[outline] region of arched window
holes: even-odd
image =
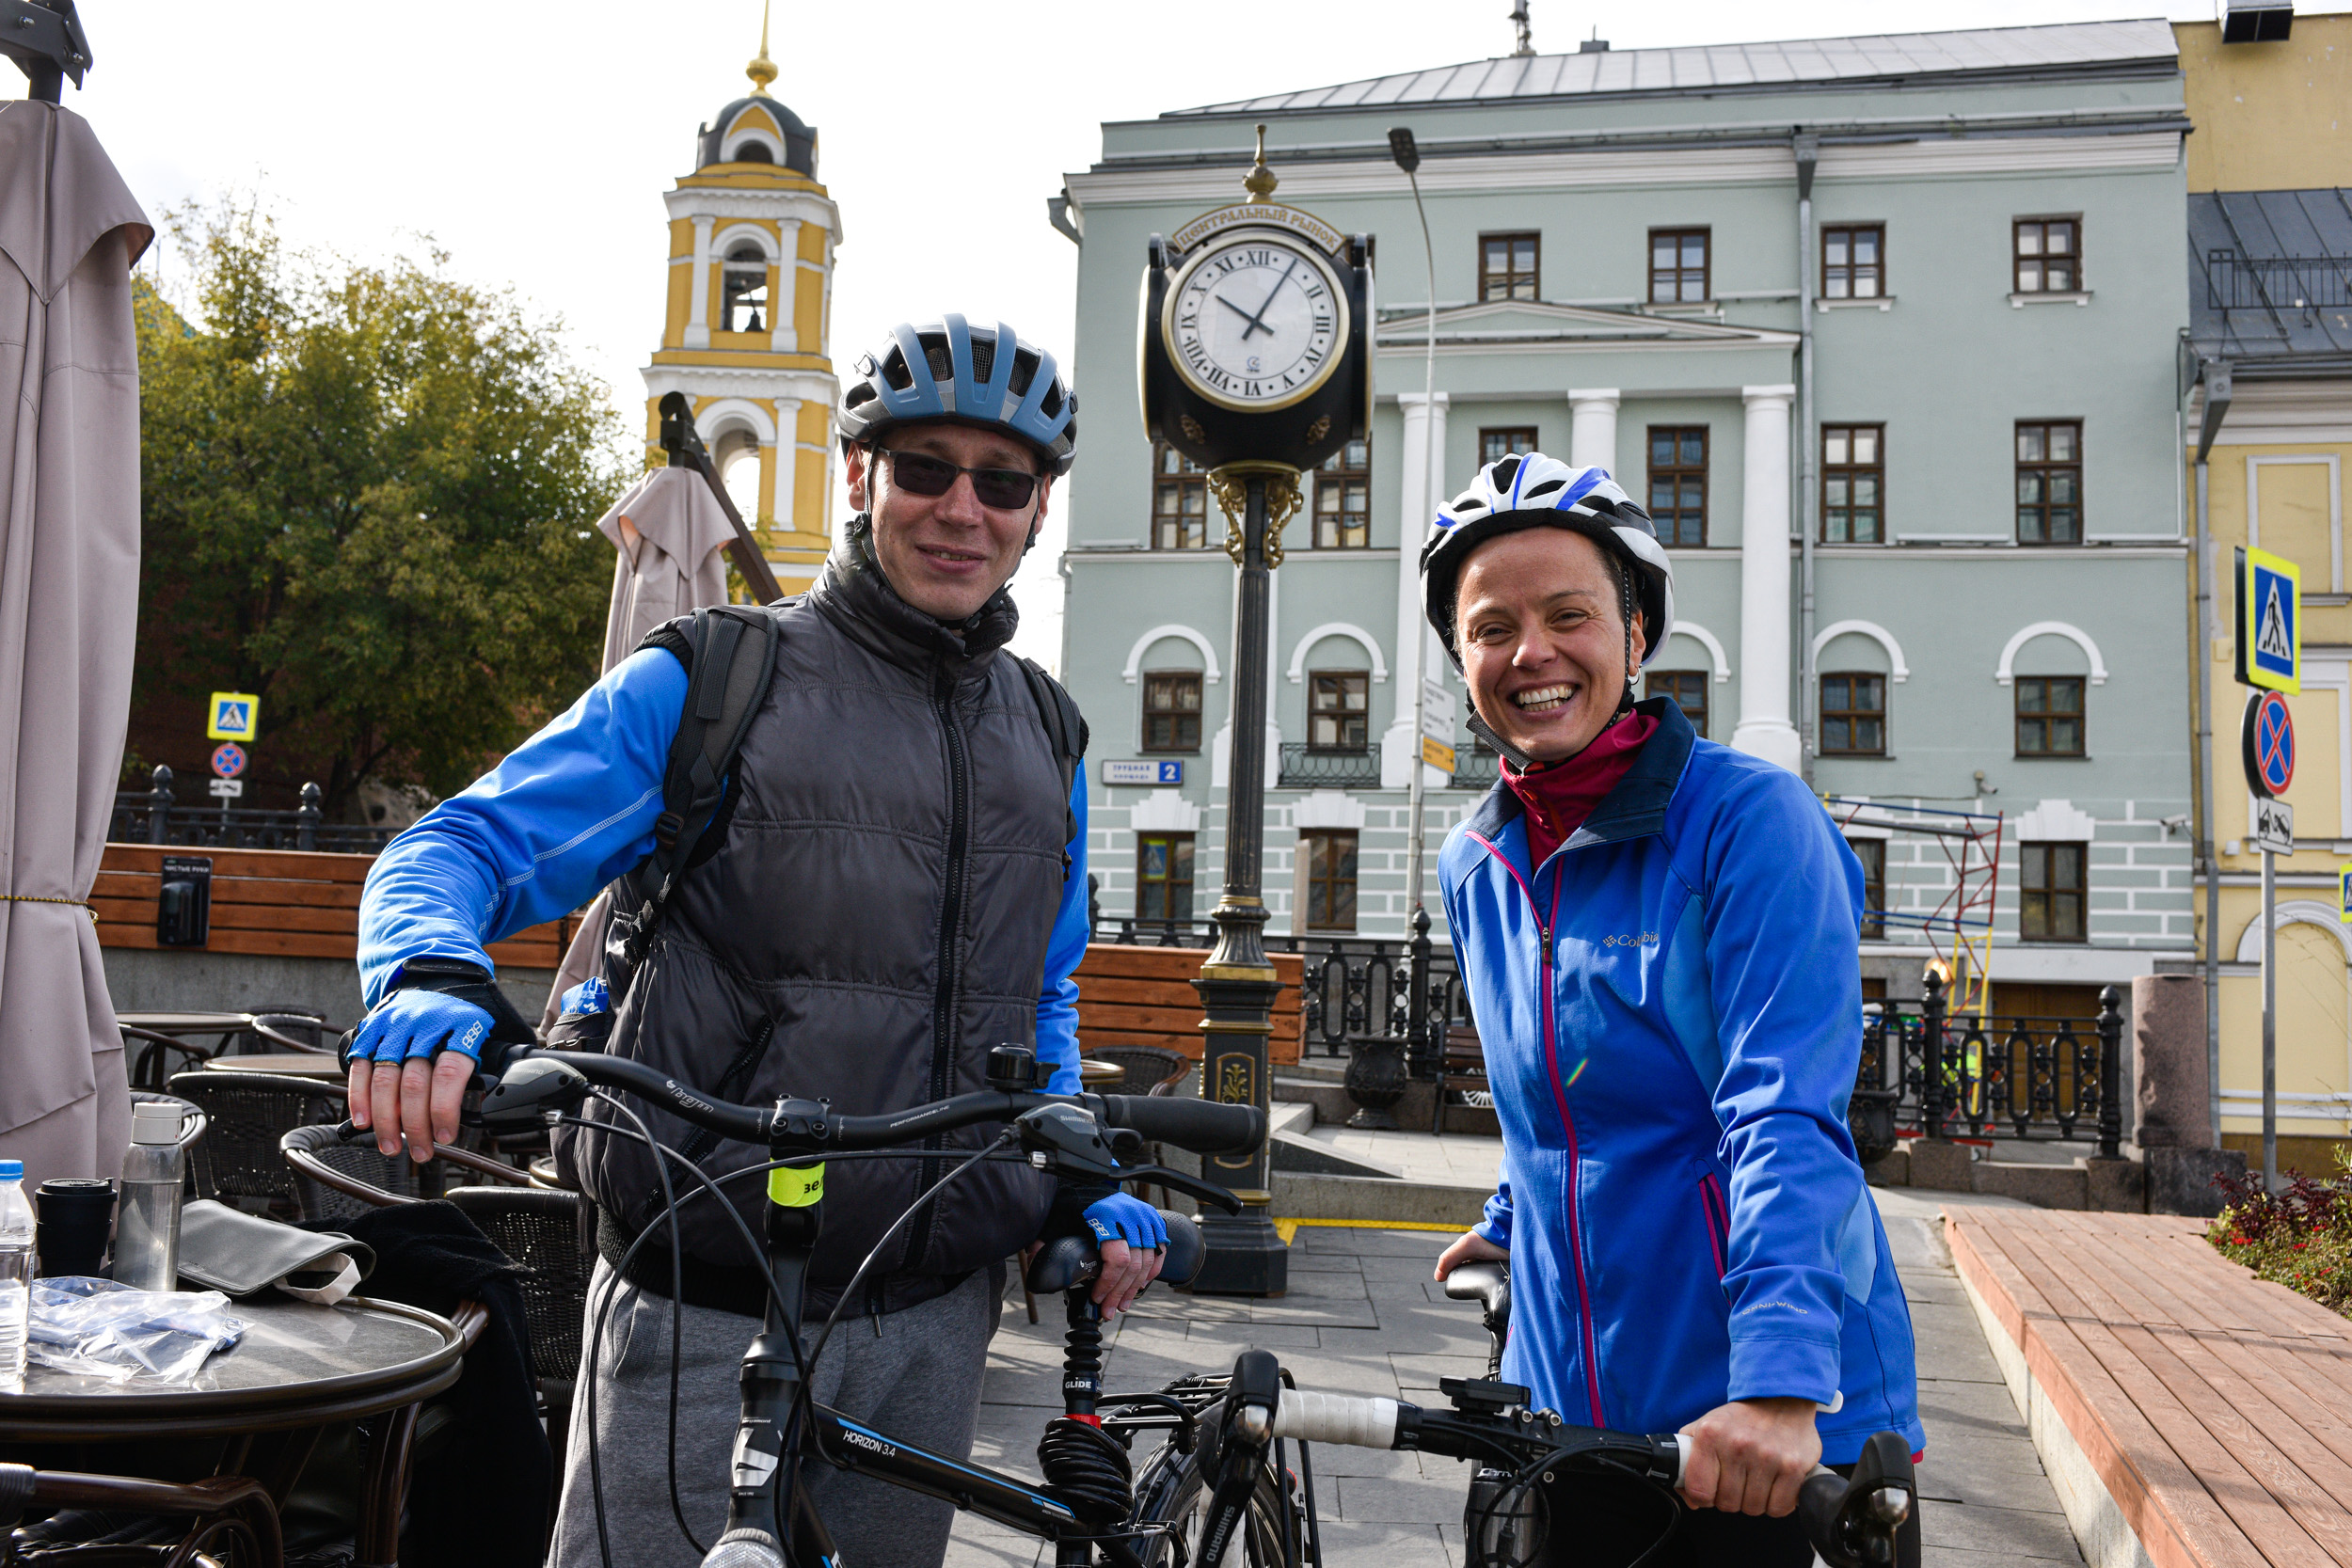
[[[768,304],[768,262],[758,246],[745,241],[734,246],[728,253],[723,276],[722,331],[757,333],[765,330],[762,319]]]
[[[743,163],[772,164],[775,160],[771,150],[765,142],[755,139],[749,139],[739,145],[732,161]]]
[[[758,436],[747,429],[728,429],[712,446],[712,459],[723,485],[740,515],[755,527],[761,521],[759,499],[760,469]]]

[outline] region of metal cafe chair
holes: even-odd
[[[402,1156],[383,1157],[369,1141],[344,1142],[337,1126],[300,1127],[285,1134],[280,1147],[303,1196],[303,1218],[342,1218],[362,1210],[440,1197],[464,1212],[516,1267],[530,1338],[530,1358],[560,1474],[581,1349],[590,1265],[581,1244],[580,1195],[531,1185],[528,1173],[445,1145],[436,1145],[436,1160],[420,1168]],[[492,1179],[496,1186],[466,1185],[441,1189],[438,1172],[444,1162]]]
[[[298,1209],[299,1194],[278,1147],[284,1134],[301,1126],[341,1121],[345,1110],[343,1086],[337,1083],[279,1075],[226,1070],[182,1071],[169,1080],[170,1093],[200,1109],[210,1122],[205,1137],[189,1151],[193,1195],[239,1206],[291,1212]]]
[[[0,1560],[93,1565],[132,1562],[219,1563],[237,1568],[282,1568],[284,1559],[279,1517],[265,1487],[254,1479],[231,1475],[182,1483],[109,1475],[40,1469],[19,1464],[0,1464]],[[156,1544],[76,1540],[72,1528],[76,1523],[113,1524],[141,1515],[190,1521],[176,1541],[168,1539],[168,1526],[159,1532],[136,1531]],[[16,1528],[29,1511],[50,1515],[25,1530]],[[32,1548],[20,1559],[19,1547]]]
[[[275,1050],[333,1054],[343,1029],[326,1022],[322,1015],[305,1011],[272,1010],[254,1014],[252,1033]]]

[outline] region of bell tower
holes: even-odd
[[[658,402],[672,390],[687,395],[701,436],[786,589],[812,580],[831,544],[832,420],[839,390],[828,352],[832,274],[841,230],[837,208],[817,179],[817,134],[767,90],[778,72],[769,55],[765,12],[759,52],[745,69],[754,87],[697,130],[693,168],[665,195],[669,230],[667,309],[660,343],[645,369],[647,465],[660,466]]]

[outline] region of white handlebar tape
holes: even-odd
[[[1688,1470],[1692,1440],[1687,1434],[1677,1433],[1670,1438],[1674,1455],[1674,1473],[1670,1480],[1678,1481]]]
[[[1396,1444],[1400,1404],[1394,1399],[1341,1395],[1287,1389],[1281,1390],[1274,1428],[1275,1434],[1299,1440],[1389,1449]]]

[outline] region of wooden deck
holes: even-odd
[[[2011,1392],[2019,1394],[2016,1362],[2032,1377],[2029,1420],[2079,1537],[2095,1545],[2102,1530],[2076,1513],[2111,1506],[2137,1539],[2144,1559],[2119,1542],[2090,1553],[2093,1565],[2146,1560],[2159,1568],[2352,1565],[2352,1323],[2219,1257],[2203,1240],[2201,1220],[2111,1213],[2078,1213],[1954,1206],[1945,1216],[1953,1259],[1989,1324],[2009,1339]],[[2112,1504],[2063,1481],[2069,1465],[2093,1472]],[[2054,1417],[2064,1433],[2044,1430]]]

